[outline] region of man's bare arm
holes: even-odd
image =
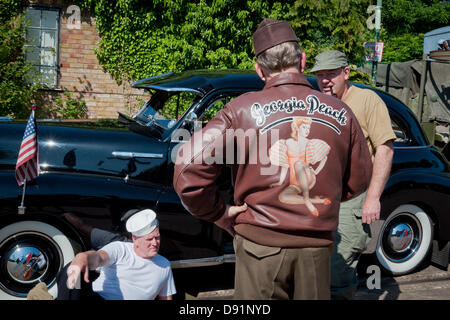
[[[97,251],[88,251],[82,252],[76,255],[69,267],[67,271],[68,280],[67,281],[67,285],[69,289],[73,289],[79,277],[82,272],[84,273],[84,281],[89,283],[89,270],[93,270],[97,268],[109,264],[109,257],[107,253],[101,249]]]
[[[362,222],[370,224],[380,218],[380,211],[381,209],[380,198],[386,183],[389,178],[392,162],[394,152],[393,147],[393,141],[389,139],[385,144],[381,145],[376,148],[375,159],[373,165],[372,175],[367,194],[365,202],[362,209]]]

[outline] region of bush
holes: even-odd
[[[384,47],[383,54],[383,62],[400,62],[409,61],[415,59],[422,59],[423,53],[424,34],[418,33],[420,34],[406,34],[398,36],[391,37],[386,43]]]
[[[45,111],[47,117],[52,118],[77,119],[87,118],[87,110],[85,101],[81,99],[74,99],[71,92],[65,91],[62,94],[55,98],[53,103],[49,104]]]
[[[26,118],[30,115],[32,102],[38,95],[38,90],[41,86],[38,82],[30,85],[27,81],[31,76],[32,66],[25,62],[23,47],[25,43],[24,33],[24,18],[21,12],[21,1],[5,0],[0,0],[0,116],[10,116],[20,118]]]

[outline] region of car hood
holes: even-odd
[[[75,171],[79,173],[108,175],[144,179],[149,170],[158,166],[165,160],[167,153],[167,145],[155,138],[130,131],[125,125],[115,124],[108,120],[94,121],[66,121],[62,122],[50,121],[38,121],[37,126],[39,149],[39,163],[42,171],[55,171],[68,172]],[[25,122],[9,121],[0,124],[0,143],[2,147],[0,153],[0,168],[11,167],[15,165],[25,127]],[[152,154],[156,157],[142,159],[135,157],[119,156],[123,154],[127,155],[140,154]]]

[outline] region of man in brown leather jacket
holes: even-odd
[[[372,168],[369,152],[362,132],[351,110],[342,101],[314,90],[302,74],[306,60],[293,30],[287,22],[264,18],[253,35],[253,43],[256,56],[256,72],[266,84],[262,91],[243,94],[229,103],[200,131],[196,133],[179,151],[175,166],[174,187],[186,208],[196,217],[213,222],[233,235],[236,256],[235,299],[330,299],[330,257],[333,240],[333,231],[337,226],[340,202],[358,195],[367,189]],[[234,186],[234,207],[227,204],[216,189],[215,181],[224,165],[232,165]]]

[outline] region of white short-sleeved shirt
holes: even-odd
[[[169,296],[176,293],[174,281],[169,261],[164,257],[157,255],[150,259],[145,259],[137,256],[133,248],[133,243],[123,242],[113,242],[100,249],[107,253],[109,257],[109,264],[100,268],[100,275],[92,284],[93,291],[99,293],[105,300],[152,300],[159,296]]]

